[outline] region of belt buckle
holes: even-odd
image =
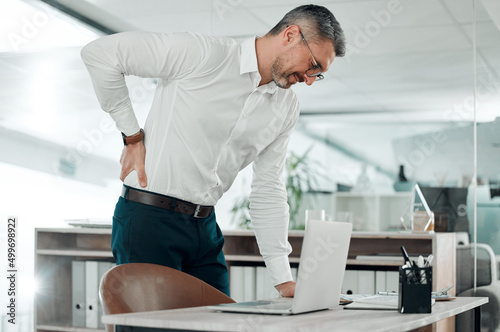
[[[199,205],[196,205],[195,210],[193,216],[193,217],[198,218],[202,218],[198,216],[200,215],[198,215],[201,209],[201,205],[197,204]]]

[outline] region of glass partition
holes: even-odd
[[[317,162],[315,172],[320,180],[315,192],[304,204],[303,209],[325,209],[329,219],[352,222],[356,231],[394,231],[411,230],[411,220],[404,217],[413,209],[412,192],[415,184],[419,184],[431,210],[435,213],[435,231],[464,232],[464,241],[469,242],[470,223],[468,193],[474,172],[473,157],[473,13],[471,0],[454,1],[404,1],[393,7],[383,2],[366,3],[357,11],[349,13],[349,21],[343,24],[349,47],[345,58],[336,59],[322,84],[331,80],[330,103],[323,105],[315,104],[314,91],[305,87],[296,87],[303,109],[297,131],[290,144],[291,149],[299,155],[311,148],[309,156]],[[296,223],[306,222],[302,213]]]
[[[457,291],[472,296],[500,296],[488,288],[491,283],[498,283],[500,248],[500,2],[493,0],[441,1],[401,2],[401,8],[393,13],[380,2],[378,8],[351,13],[353,21],[366,23],[346,27],[346,32],[351,49],[347,57],[334,61],[332,80],[339,80],[331,92],[331,103],[320,112],[307,112],[308,102],[304,103],[298,129],[291,143],[291,149],[300,154],[311,148],[310,156],[318,163],[315,171],[322,180],[302,209],[326,209],[327,219],[352,222],[356,231],[398,231],[411,230],[411,223],[402,217],[412,206],[411,188],[417,183],[435,216],[435,231],[457,232]],[[483,310],[483,328],[499,320],[500,311]],[[383,13],[388,13],[385,26],[380,18]],[[459,317],[457,331],[465,327]],[[297,89],[299,94],[308,95],[306,89]],[[422,16],[422,7],[426,7],[426,16]]]
[[[476,107],[477,129],[477,173],[478,177],[477,190],[477,242],[487,244],[492,248],[496,255],[500,255],[500,2],[484,0],[476,3],[476,34],[477,38],[476,61]]]
[[[477,144],[477,184],[476,199],[477,203],[476,216],[476,222],[471,233],[473,238],[477,241],[477,248],[473,247],[476,259],[474,270],[475,295],[490,297],[490,303],[495,302],[500,295],[491,290],[498,287],[498,277],[500,254],[500,2],[489,0],[476,1],[476,56],[475,63],[476,87],[475,92],[476,96]],[[497,307],[491,310],[484,310],[482,326],[488,325],[491,331],[498,327],[493,324],[499,321],[500,311]]]

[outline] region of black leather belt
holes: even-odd
[[[196,218],[206,218],[212,214],[214,207],[212,206],[205,206],[192,203],[183,200],[159,194],[139,190],[129,187],[123,186],[121,194],[122,197],[128,200],[169,210],[185,214],[190,215]]]

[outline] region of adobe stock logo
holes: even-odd
[[[226,16],[227,15],[231,14],[235,9],[243,4],[243,0],[214,0],[212,4],[218,17],[220,20],[224,20]]]
[[[10,31],[6,34],[14,51],[19,51],[20,47],[28,43],[36,37],[38,36],[39,32],[43,29],[48,25],[50,20],[50,16],[46,13],[42,11],[37,11],[30,17],[20,17],[19,28],[17,32]]]
[[[330,258],[340,246],[340,244],[332,239],[332,235],[328,235],[326,239],[320,238],[316,240],[317,244],[313,252],[313,256],[307,257],[301,263],[301,268],[299,277],[305,280],[309,278],[310,274],[317,270],[318,267],[321,262],[324,262]]]
[[[374,19],[365,23],[363,27],[361,28],[357,26],[354,27],[354,33],[353,44],[348,44],[347,46],[346,59],[349,64],[352,60],[351,58],[353,54],[359,55],[365,49],[370,45],[373,39],[378,37],[384,28],[386,28],[391,24],[394,17],[402,13],[404,8],[400,0],[391,0],[387,2],[386,9],[382,9],[377,11],[373,10],[370,11],[370,16]],[[406,1],[410,2],[413,0],[408,0]]]

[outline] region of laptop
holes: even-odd
[[[306,227],[302,247],[295,293],[294,298],[280,298],[247,302],[213,305],[207,308],[224,312],[235,312],[290,315],[329,309],[339,305],[340,294],[345,271],[352,229],[352,224],[344,222],[330,222],[309,220]]]

